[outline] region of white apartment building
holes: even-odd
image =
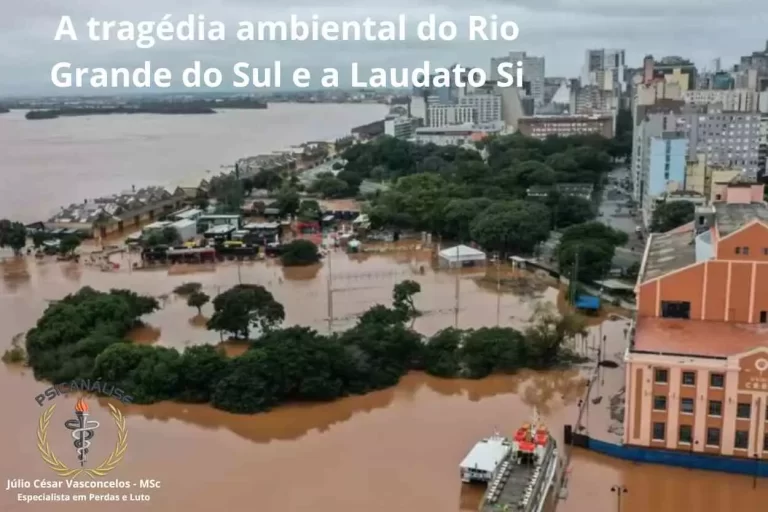
[[[545,91],[544,83],[545,75],[545,57],[528,56],[526,52],[510,52],[508,56],[495,58],[491,58],[491,72],[490,76],[492,80],[500,80],[501,78],[497,71],[498,65],[507,62],[516,64],[522,62],[523,80],[530,83],[531,91],[531,95],[534,99],[536,105],[541,105],[544,103]]]
[[[502,95],[493,92],[488,93],[470,94],[459,97],[459,106],[471,108],[475,110],[475,122],[480,123],[488,123],[497,122],[502,120]]]
[[[407,139],[412,136],[416,125],[415,120],[406,116],[387,116],[384,121],[384,130],[386,135],[401,139]]]
[[[427,112],[428,126],[432,128],[436,128],[453,125],[472,123],[476,122],[476,111],[475,106],[461,105],[431,104],[427,106]]]
[[[735,112],[756,112],[758,108],[759,93],[753,90],[745,89],[734,89],[730,90],[689,90],[685,92],[683,96],[686,103],[700,105],[704,105],[717,103],[722,104],[723,110]]]

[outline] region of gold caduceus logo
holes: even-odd
[[[80,464],[80,468],[70,468],[59,459],[50,447],[47,437],[49,427],[56,405],[54,404],[47,408],[40,417],[37,433],[37,445],[43,459],[48,466],[61,477],[68,478],[74,478],[83,473],[92,477],[103,476],[113,470],[123,459],[127,446],[127,430],[124,417],[118,409],[109,403],[110,414],[115,422],[118,433],[116,447],[110,455],[102,464],[95,468],[87,468],[88,454],[96,431],[100,426],[100,422],[89,419],[89,409],[84,399],[79,398],[75,407],[75,418],[67,420],[63,426],[72,431],[73,443],[77,453],[77,459]]]

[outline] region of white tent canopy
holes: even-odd
[[[486,254],[480,250],[464,245],[460,245],[453,247],[444,249],[439,252],[439,258],[441,266],[461,266],[471,264],[480,264],[486,262]]]

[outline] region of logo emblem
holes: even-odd
[[[755,367],[758,372],[759,372],[761,377],[766,370],[768,370],[768,359],[762,358],[761,358],[755,361]]]
[[[47,436],[56,405],[52,404],[41,415],[37,431],[37,445],[43,460],[50,468],[60,476],[66,478],[74,478],[84,473],[92,477],[104,476],[115,468],[123,459],[127,446],[127,431],[125,418],[117,408],[109,403],[110,414],[117,428],[117,439],[115,449],[101,464],[93,468],[87,467],[89,450],[94,440],[97,430],[100,426],[100,422],[90,419],[89,409],[87,404],[83,398],[79,398],[75,406],[74,417],[64,422],[64,427],[70,430],[77,459],[80,467],[70,468],[57,457],[51,448]]]

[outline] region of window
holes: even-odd
[[[748,445],[748,431],[739,430],[735,432],[734,448],[739,449],[747,449]]]
[[[763,451],[768,451],[768,433],[766,433],[765,435],[764,433],[763,446]]]
[[[706,441],[706,445],[711,446],[719,446],[720,442],[720,428],[714,427],[707,428]]]
[[[745,255],[749,255],[749,247],[743,247],[742,250],[742,254]]]
[[[665,411],[667,408],[667,397],[662,395],[654,396],[653,405],[653,410],[660,411]]]
[[[692,441],[692,425],[681,425],[679,428],[679,435],[678,439],[679,443],[683,443],[690,444]]]
[[[741,255],[741,247],[735,247],[735,254],[739,255],[740,253]]]
[[[768,311],[760,311],[760,323],[762,324],[764,323],[768,323]]]
[[[664,422],[654,422],[653,425],[652,439],[661,441],[665,440],[665,430],[666,426]]]
[[[682,398],[681,401],[681,405],[680,409],[682,413],[691,414],[694,412],[694,402],[693,398]]]
[[[686,371],[682,373],[682,384],[688,386],[694,386],[695,384],[695,372]]]
[[[709,400],[708,414],[711,416],[722,416],[722,403],[723,402],[719,401]]]
[[[710,374],[710,386],[714,388],[723,388],[724,386],[724,374],[717,373],[714,373]]]
[[[690,319],[690,302],[686,301],[661,301],[661,307],[662,317],[668,318]]]
[[[656,383],[665,384],[668,382],[668,370],[664,369],[656,369],[655,372],[655,381]]]
[[[745,419],[749,419],[751,416],[751,403],[737,403],[737,418]]]

